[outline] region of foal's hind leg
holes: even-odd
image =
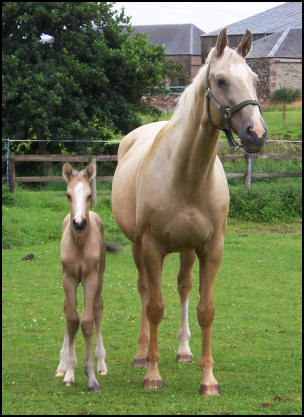
[[[193,277],[192,272],[192,267],[195,260],[196,256],[194,251],[189,251],[181,253],[180,258],[180,268],[178,276],[178,289],[180,297],[181,305],[181,317],[180,326],[178,334],[179,344],[177,356],[177,362],[192,362],[193,356],[190,350],[189,343],[190,337],[191,335],[189,327],[188,318],[188,309],[189,295],[192,288]]]
[[[95,353],[97,361],[97,373],[102,375],[106,375],[107,373],[107,367],[105,361],[106,354],[103,343],[101,331],[101,327],[100,323],[103,310],[103,300],[100,294],[98,293],[95,298],[94,307],[94,315],[96,330],[97,340],[96,351]]]
[[[138,278],[137,283],[138,287],[138,291],[141,297],[141,318],[140,329],[138,337],[138,350],[134,360],[134,367],[147,367],[147,358],[149,339],[149,326],[146,313],[146,308],[148,300],[148,291],[145,272],[143,266],[141,248],[141,244],[136,243],[132,243],[132,254],[136,265],[138,270]]]

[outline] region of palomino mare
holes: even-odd
[[[260,150],[266,139],[267,129],[260,112],[256,96],[257,77],[247,65],[244,58],[251,48],[252,34],[247,30],[236,51],[227,47],[227,37],[225,28],[218,36],[216,46],[208,55],[207,64],[202,67],[190,86],[183,93],[171,120],[147,124],[132,131],[121,142],[118,153],[118,163],[113,181],[112,196],[112,207],[115,218],[122,231],[131,240],[133,256],[138,270],[138,288],[142,302],[142,313],[137,352],[134,362],[135,366],[147,366],[144,388],[161,388],[162,383],[158,368],[159,355],[158,348],[158,327],[163,315],[164,307],[161,289],[162,266],[164,257],[171,252],[180,252],[180,269],[178,275],[178,287],[181,304],[181,320],[178,334],[179,344],[177,359],[182,362],[192,361],[192,355],[189,347],[188,298],[192,285],[192,266],[197,255],[200,267],[199,278],[200,299],[197,308],[198,320],[202,330],[202,352],[200,363],[203,373],[200,392],[205,395],[219,395],[219,386],[213,374],[213,361],[211,351],[211,329],[214,316],[213,289],[215,276],[221,260],[229,201],[229,193],[225,174],[217,154],[219,129],[226,130],[231,139],[233,130],[240,138],[243,148],[250,153]]]
[[[90,391],[99,391],[100,387],[95,376],[92,349],[92,337],[95,320],[97,338],[96,354],[97,364],[97,372],[104,375],[108,372],[105,362],[105,351],[102,339],[100,324],[103,308],[103,301],[101,295],[103,283],[103,275],[105,267],[105,254],[106,246],[104,238],[104,228],[102,220],[96,213],[89,211],[91,194],[90,180],[96,176],[95,166],[90,164],[82,171],[75,171],[69,163],[65,163],[62,172],[63,176],[67,183],[67,195],[70,205],[70,212],[63,221],[63,230],[61,242],[61,259],[63,274],[63,286],[65,294],[64,309],[66,320],[66,327],[63,344],[60,354],[60,362],[56,371],[56,376],[64,376],[64,384],[68,386],[75,383],[74,378],[74,369],[77,364],[75,349],[75,338],[80,323],[85,340],[87,349],[85,371],[88,377],[88,386]],[[84,286],[84,313],[80,321],[76,309],[77,304],[76,293],[79,282]]]

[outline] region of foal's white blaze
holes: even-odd
[[[74,219],[79,224],[84,216],[85,203],[84,196],[83,183],[81,182],[79,182],[76,186],[74,190],[75,192],[75,199],[76,207]]]

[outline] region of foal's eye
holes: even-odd
[[[90,200],[92,196],[91,193],[88,197],[88,200]]]
[[[71,200],[71,197],[68,193],[67,196],[68,200]]]

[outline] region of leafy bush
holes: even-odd
[[[300,100],[301,96],[301,93],[299,89],[295,89],[287,88],[283,87],[275,91],[272,98],[272,101],[276,103],[291,103],[297,100]]]
[[[284,184],[280,183],[266,184],[260,183],[258,184],[252,184],[251,189],[247,190],[244,186],[230,186],[230,204],[229,217],[259,222],[288,221],[302,216],[302,189],[300,183],[288,183]]]

